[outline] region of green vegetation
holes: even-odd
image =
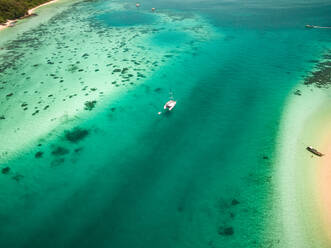
[[[50,1],[48,0],[0,0],[0,23],[4,23],[9,19],[16,19],[23,16],[27,13],[28,10],[41,4]]]

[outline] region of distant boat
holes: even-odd
[[[315,28],[315,26],[311,25],[305,25],[306,28]]]
[[[325,29],[331,29],[331,27],[327,27],[312,25],[305,25],[306,28],[310,28]]]
[[[310,146],[309,145],[306,149],[310,152],[316,155],[321,157],[321,156],[325,155],[323,154],[322,153],[318,151],[314,148]]]
[[[170,100],[164,105],[164,109],[167,110],[171,111],[175,106],[176,105],[176,101],[172,100]]]
[[[170,92],[170,100],[167,101],[164,106],[164,110],[167,111],[171,111],[175,106],[177,102],[174,100],[173,96],[173,92]],[[161,113],[163,112],[158,112],[159,115],[163,114]]]

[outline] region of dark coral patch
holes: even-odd
[[[41,158],[43,156],[43,152],[39,151],[35,154],[35,158]]]
[[[83,109],[91,111],[95,106],[96,105],[96,101],[86,101],[85,104],[85,108]]]
[[[231,203],[231,205],[235,206],[236,205],[240,204],[240,203],[237,199],[233,199]]]
[[[232,236],[234,233],[234,228],[232,227],[220,227],[218,231],[218,234],[224,236]]]
[[[51,167],[55,167],[60,165],[64,163],[65,161],[65,159],[63,158],[58,158],[60,159],[56,159],[51,162]]]
[[[330,78],[331,72],[331,56],[330,52],[322,56],[325,58],[315,67],[318,69],[313,72],[309,76],[305,78],[305,80],[304,84],[307,85],[314,85],[319,88],[323,88],[322,87],[326,88],[330,87],[331,83],[331,76]]]
[[[66,131],[65,133],[65,137],[69,142],[76,143],[84,139],[89,133],[89,131],[88,130],[77,127],[70,131]]]
[[[6,167],[1,170],[2,174],[8,174],[10,172],[10,168],[8,167]]]
[[[12,179],[18,182],[22,179],[24,178],[24,176],[20,174],[17,173],[17,174],[12,177]]]
[[[301,91],[297,89],[294,93],[296,95],[301,96],[302,95]]]
[[[57,156],[61,156],[65,155],[69,153],[69,150],[63,147],[59,146],[57,147],[52,151],[52,155]]]
[[[82,151],[84,149],[81,147],[77,148],[73,151],[76,153],[78,153]]]

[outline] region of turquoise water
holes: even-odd
[[[125,26],[130,26],[151,24],[155,21],[156,17],[156,16],[151,14],[147,14],[143,12],[133,11],[115,11],[113,12],[107,12],[98,16],[97,19],[99,19],[100,23],[106,24],[107,26],[111,27],[118,26],[116,27]]]
[[[77,1],[51,6],[34,19],[26,20],[14,28],[4,31],[0,43],[0,115],[1,151],[0,176],[0,244],[4,247],[254,247],[282,247],[281,226],[274,212],[273,191],[277,186],[273,180],[273,155],[280,116],[285,100],[330,47],[330,30],[305,30],[304,24],[327,25],[330,21],[331,4],[322,1],[309,3],[293,1],[274,3],[265,2],[193,1],[150,1],[137,10],[134,1]],[[171,113],[157,114],[169,98],[169,92],[173,92],[177,105]],[[55,9],[59,12],[47,21],[42,18]],[[155,14],[149,10],[153,7],[158,8]],[[29,28],[30,22],[38,23]]]

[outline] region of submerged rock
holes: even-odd
[[[83,149],[83,147],[78,147],[80,148],[77,148],[73,151],[76,153],[78,153],[82,151]]]
[[[10,167],[6,167],[1,170],[2,174],[8,174],[10,171]]]
[[[52,155],[57,156],[61,156],[65,155],[69,153],[69,150],[63,147],[59,146],[57,147],[52,151]]]
[[[218,234],[224,236],[232,236],[234,233],[234,228],[232,227],[220,227],[218,231]]]
[[[91,111],[95,106],[96,105],[96,101],[95,100],[93,101],[86,101],[85,104],[85,108],[83,109]]]
[[[33,116],[39,113],[39,110],[37,110],[33,113],[32,114]]]
[[[233,199],[231,203],[232,207],[233,206],[240,204],[240,203],[237,199]]]
[[[89,133],[89,131],[88,130],[77,127],[70,131],[66,131],[65,133],[65,137],[69,142],[76,143],[80,141],[85,138]]]
[[[65,160],[64,158],[58,158],[60,159],[56,159],[51,162],[51,167],[54,167],[62,164],[66,161]]]
[[[24,178],[24,176],[19,174],[16,174],[16,175],[12,177],[12,179],[18,182],[22,179]]]
[[[326,88],[330,87],[331,83],[331,56],[329,51],[329,54],[326,54],[323,56],[325,60],[319,63],[316,67],[317,70],[313,71],[309,76],[305,78],[304,84],[307,85],[314,85],[319,88],[323,88],[322,87]]]
[[[293,93],[296,95],[301,96],[301,91],[299,90],[297,90]]]
[[[121,72],[123,74],[124,74],[130,69],[126,68],[123,68]]]
[[[35,158],[41,158],[43,156],[43,152],[39,151],[35,154]]]
[[[145,78],[146,76],[139,72],[137,73],[137,77],[141,78]]]
[[[178,206],[177,209],[178,212],[183,212],[184,210],[183,206]]]

